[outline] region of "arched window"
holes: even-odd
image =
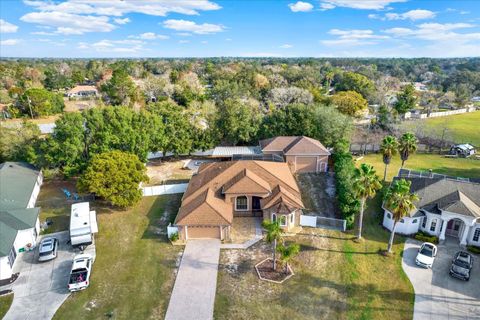
[[[240,196],[236,198],[236,210],[239,211],[244,211],[248,210],[248,200],[246,196]]]

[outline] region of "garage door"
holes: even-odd
[[[302,173],[303,172],[316,172],[317,170],[317,157],[296,157],[296,172]]]
[[[218,226],[212,227],[190,226],[189,225],[187,231],[188,235],[188,239],[210,238],[219,239],[220,239],[220,229]]]

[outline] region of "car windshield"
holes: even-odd
[[[469,263],[463,259],[459,257],[460,258],[455,259],[454,262],[455,265],[465,268],[468,268],[469,267]]]
[[[430,257],[433,257],[433,250],[431,248],[427,247],[423,247],[420,252],[420,254]]]

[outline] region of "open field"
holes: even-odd
[[[181,195],[169,195],[171,196],[144,197],[140,203],[130,210],[113,210],[98,203],[91,204],[93,208],[97,210],[97,216],[99,227],[99,233],[96,238],[96,247],[97,257],[93,267],[90,287],[86,290],[73,294],[56,313],[54,319],[78,319],[79,315],[84,319],[102,319],[106,318],[123,319],[162,319],[166,311],[176,272],[176,266],[180,257],[181,247],[172,246],[166,237],[166,226],[176,214],[180,203]]]
[[[0,297],[0,319],[4,319],[3,318],[9,309],[11,304],[13,300],[13,294],[9,294]]]
[[[411,284],[401,268],[401,257],[404,239],[397,235],[394,247],[395,255],[390,258],[385,257],[377,252],[386,249],[389,233],[379,226],[381,212],[379,196],[374,201],[370,202],[365,218],[364,231],[365,242],[357,243],[352,241],[354,232],[342,232],[308,228],[304,228],[302,232],[293,237],[289,237],[286,241],[295,241],[301,245],[301,251],[291,264],[295,275],[283,284],[276,284],[260,281],[254,270],[255,264],[271,255],[271,246],[262,241],[248,250],[226,250],[221,252],[221,257],[215,305],[215,319],[412,319],[414,294]]]
[[[427,171],[430,169],[434,172],[447,175],[470,178],[480,178],[480,160],[460,158],[446,158],[437,154],[413,154],[405,163],[404,168]],[[373,165],[377,172],[377,174],[383,178],[384,168],[385,167],[381,154],[369,154],[357,161],[357,164],[366,163]],[[399,155],[396,155],[393,159],[387,170],[387,181],[391,181],[393,177],[397,174],[401,166],[401,161]]]
[[[480,146],[480,131],[479,127],[480,121],[480,111],[444,117],[432,118],[423,120],[407,121],[402,124],[403,130],[417,131],[414,129],[418,128],[428,135],[433,134],[438,138],[441,137],[443,129],[448,128],[445,136],[449,141],[450,137],[455,143],[470,143],[476,146]]]

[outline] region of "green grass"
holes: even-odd
[[[12,303],[14,294],[7,294],[9,295],[0,296],[0,319],[4,319],[3,318],[8,311]]]
[[[90,287],[69,297],[56,314],[54,319],[78,319],[79,315],[84,319],[105,319],[108,315],[115,319],[160,319],[164,317],[173,285],[175,275],[174,271],[180,247],[172,246],[163,233],[167,224],[176,213],[180,203],[181,195],[144,197],[140,203],[130,210],[118,211],[93,205],[96,210],[99,227],[99,232],[96,238],[96,248],[97,256],[93,268]]]
[[[469,178],[480,178],[480,161],[478,160],[461,158],[446,158],[440,155],[434,154],[413,154],[406,162],[404,168],[427,171],[430,169],[434,172],[448,175]],[[381,154],[369,154],[357,161],[357,164],[366,163],[373,165],[377,172],[377,174],[383,178],[384,170],[385,166]],[[387,169],[387,181],[390,181],[398,172],[401,166],[400,156],[396,155]]]
[[[380,196],[369,203],[364,222],[364,241],[358,243],[353,241],[354,231],[345,233],[320,229],[304,228],[303,232],[287,239],[301,244],[301,251],[291,264],[295,275],[282,284],[274,284],[260,281],[253,269],[254,265],[270,255],[270,246],[261,243],[245,251],[222,251],[215,305],[215,319],[411,319],[413,315],[414,295],[413,288],[401,267],[401,255],[405,239],[396,235],[394,246],[395,254],[391,257],[382,256],[378,251],[386,249],[389,235],[379,224],[381,219]],[[232,265],[236,265],[237,271],[232,272]]]
[[[447,138],[451,138],[456,143],[472,143],[472,144],[480,147],[480,135],[479,131],[480,117],[480,111],[444,117],[432,118],[421,120],[404,122],[402,125],[406,130],[413,130],[416,128],[421,128],[426,133],[437,137],[441,137],[444,128],[448,128],[446,135]]]

